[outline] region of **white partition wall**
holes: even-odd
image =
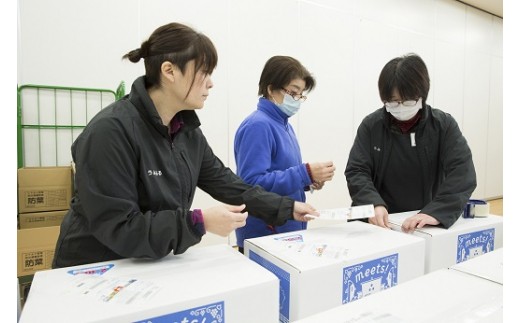
[[[258,80],[265,61],[273,55],[290,55],[300,60],[316,77],[317,86],[296,116],[291,119],[299,138],[304,161],[333,160],[337,168],[335,178],[320,191],[308,196],[308,201],[318,209],[350,206],[351,202],[343,172],[357,128],[364,116],[381,106],[377,86],[379,73],[386,62],[395,57],[411,52],[419,54],[425,61],[430,71],[431,87],[427,103],[452,114],[458,122],[472,149],[477,172],[478,186],[472,198],[489,198],[503,195],[502,152],[502,74],[503,64],[502,47],[503,19],[453,0],[208,0],[114,0],[110,1],[18,0],[18,85],[37,84],[105,88],[115,89],[121,81],[125,81],[127,94],[134,79],[145,71],[143,61],[135,64],[120,59],[124,54],[137,47],[160,25],[174,21],[186,23],[208,35],[215,42],[219,55],[219,63],[212,77],[215,85],[203,110],[199,112],[203,130],[217,155],[234,170],[233,140],[235,131],[244,117],[256,108]],[[195,200],[194,207],[204,208],[214,205],[216,201],[200,191]],[[209,243],[227,239],[209,236],[204,238]]]

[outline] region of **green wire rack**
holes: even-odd
[[[70,146],[93,116],[109,104],[125,96],[125,85],[122,81],[115,91],[104,89],[55,86],[29,84],[17,86],[17,153],[18,167],[66,166],[71,164]]]

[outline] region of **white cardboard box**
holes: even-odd
[[[491,251],[495,249],[503,247],[503,217],[491,214],[487,217],[481,218],[465,218],[461,217],[448,229],[432,226],[428,226],[420,229],[416,229],[412,235],[421,237],[426,240],[426,257],[425,272],[427,273],[438,269],[445,268]],[[401,226],[405,219],[417,213],[418,211],[389,214],[389,223],[392,229],[397,231],[401,231]]]
[[[466,261],[459,263],[450,267],[450,269],[455,270],[477,276],[497,283],[503,285],[503,248],[500,248],[475,258],[470,259]]]
[[[39,271],[35,275],[28,297],[21,314],[20,322],[141,322],[253,322],[266,323],[278,321],[278,297],[279,286],[278,279],[271,273],[248,259],[228,245],[217,245],[201,248],[193,248],[180,255],[170,255],[156,261],[148,260],[126,259],[52,270]]]
[[[445,268],[427,274],[418,278],[350,304],[342,305],[295,322],[296,323],[314,323],[318,322],[337,323],[353,322],[360,323],[376,322],[381,323],[456,323],[467,322],[490,323],[503,322],[503,286],[485,279],[465,273]]]
[[[359,221],[345,223],[245,240],[244,249],[247,256],[271,271],[280,279],[280,321],[284,322],[293,321],[339,305],[352,302],[360,298],[420,276],[424,274],[425,240],[420,238],[403,234]]]

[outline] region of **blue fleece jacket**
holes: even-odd
[[[293,128],[288,121],[288,117],[272,102],[264,98],[260,98],[257,105],[257,110],[250,114],[240,125],[235,135],[234,152],[238,175],[247,183],[261,186],[268,191],[293,198],[295,200],[305,202],[305,189],[312,183],[302,159],[299,145]],[[249,215],[245,226],[236,230],[237,243],[239,247],[243,247],[243,240],[278,233],[306,229],[306,223],[290,220],[281,226],[271,226],[259,219]]]

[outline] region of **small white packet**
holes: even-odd
[[[327,220],[350,220],[367,218],[375,216],[375,210],[373,204],[369,204],[367,205],[363,205],[346,208],[340,208],[332,209],[318,210],[319,216],[309,215],[305,215],[314,219]]]
[[[366,205],[354,206],[350,208],[351,210],[348,219],[358,219],[374,217],[375,215],[375,209],[373,204],[368,204],[370,205]]]

